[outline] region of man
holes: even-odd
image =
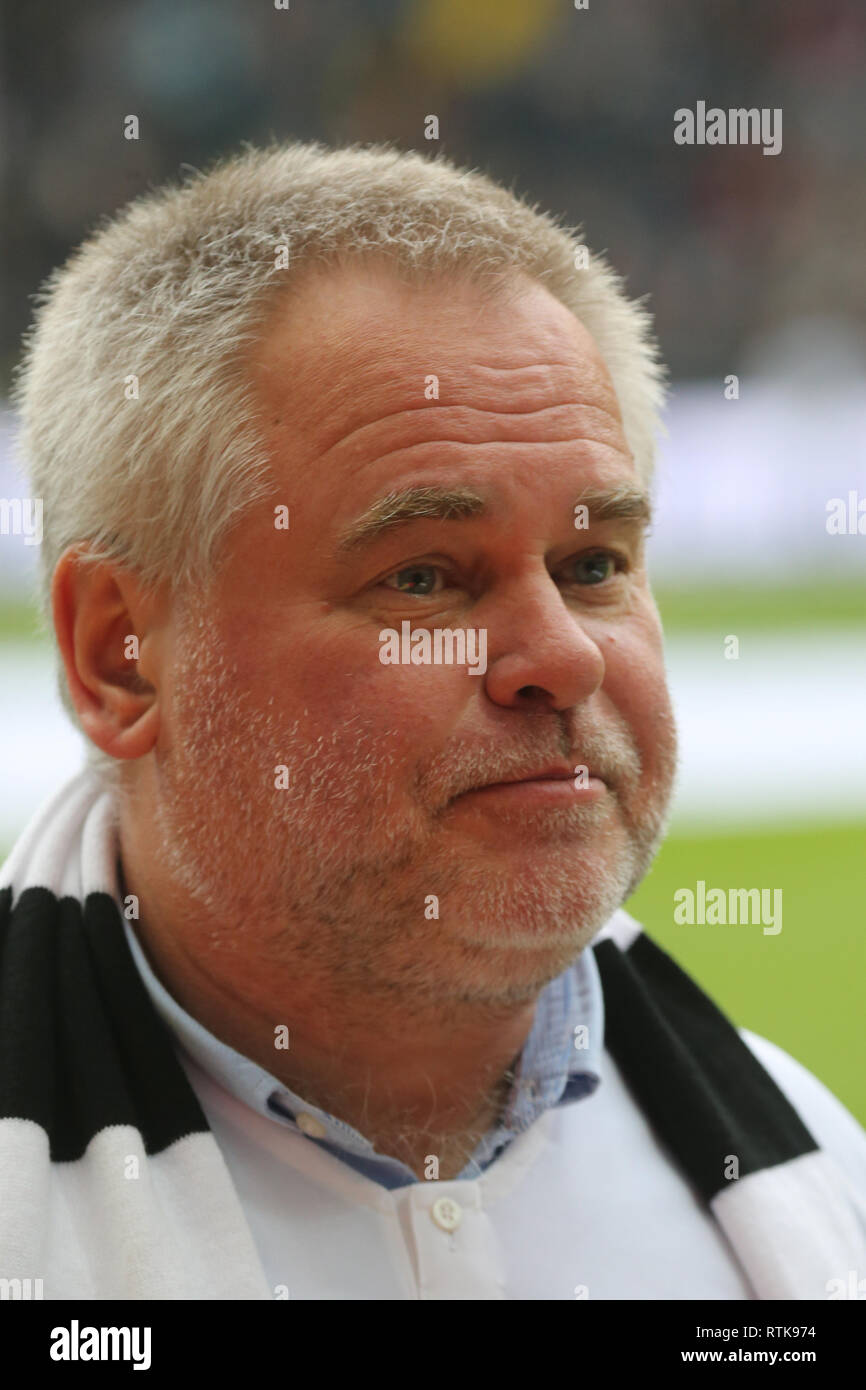
[[[25,451],[44,510],[43,579],[63,666],[62,694],[96,754],[26,831],[5,868],[2,1275],[43,1278],[46,1298],[825,1298],[864,1254],[864,1134],[823,1086],[773,1045],[735,1030],[622,910],[662,841],[677,759],[658,614],[647,581],[644,546],[661,375],[647,317],[577,237],[481,177],[410,153],[297,145],[246,154],[187,184],[138,202],[89,241],[49,285],[18,385]]]

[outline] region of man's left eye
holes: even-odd
[[[609,552],[600,552],[595,554],[581,557],[571,563],[569,567],[575,577],[575,581],[582,584],[595,585],[599,584],[610,578],[620,567],[617,557]]]

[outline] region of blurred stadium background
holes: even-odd
[[[739,1023],[769,1037],[810,1067],[866,1122],[862,1032],[866,823],[866,535],[827,533],[827,502],[866,492],[866,278],[863,255],[866,202],[862,97],[866,72],[866,11],[858,0],[716,0],[594,0],[581,12],[568,0],[291,0],[289,10],[228,0],[149,0],[69,6],[9,0],[2,6],[0,138],[0,498],[27,496],[13,451],[14,419],[3,403],[39,282],[102,216],[188,165],[199,167],[245,140],[393,141],[479,167],[585,229],[590,246],[606,251],[634,294],[648,294],[673,382],[651,555],[682,739],[682,770],[671,834],[648,879],[628,906]],[[32,598],[35,551],[17,535],[0,535],[0,727],[3,731],[0,853],[4,854],[38,802],[81,763],[81,746],[55,698],[50,647],[37,628]],[[673,144],[674,110],[707,105],[783,108],[783,151],[767,158],[758,146],[686,148]],[[783,888],[784,930],[766,937],[759,926],[676,926],[672,893],[700,879],[710,886]],[[127,114],[140,117],[140,140],[122,138]],[[424,140],[425,116],[439,117],[440,140]],[[739,638],[739,659],[724,657],[730,636]],[[739,377],[739,398],[725,396],[731,373]]]

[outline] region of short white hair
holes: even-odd
[[[319,143],[292,143],[247,150],[186,181],[137,199],[87,239],[42,288],[13,393],[22,421],[19,444],[34,494],[44,502],[39,598],[50,631],[50,581],[65,548],[87,541],[89,561],[121,561],[147,586],[207,584],[216,572],[221,544],[236,523],[267,492],[268,466],[247,365],[270,311],[305,266],[345,265],[354,258],[381,257],[414,276],[451,271],[493,288],[520,270],[542,284],[582,322],[594,338],[614,384],[626,438],[643,486],[650,486],[665,380],[646,305],[626,297],[621,280],[603,259],[587,250],[581,234],[477,172],[457,168],[441,154],[433,158],[383,145],[331,149]],[[88,757],[102,771],[115,760],[90,747]],[[59,687],[66,708],[77,723],[61,668]]]

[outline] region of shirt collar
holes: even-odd
[[[513,1137],[527,1129],[545,1110],[589,1096],[599,1084],[604,1027],[604,1005],[599,971],[592,950],[588,948],[541,992],[529,1036],[520,1055],[513,1084],[498,1124],[485,1135],[461,1176],[476,1176]],[[371,1142],[351,1126],[302,1099],[256,1063],[217,1038],[181,1007],[156,977],[128,920],[123,916],[125,933],[133,958],[158,1014],[183,1049],[201,1068],[241,1102],[268,1119],[319,1140],[341,1156],[352,1155],[365,1164],[389,1164],[406,1175],[400,1181],[415,1181],[414,1173],[397,1160],[377,1153]]]

